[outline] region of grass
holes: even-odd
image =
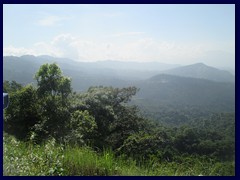
[[[21,142],[15,139],[14,137],[4,134],[4,140],[3,171],[3,175],[8,176],[8,175],[15,176],[52,176],[197,176],[201,175],[206,176],[230,176],[235,175],[235,162],[219,162],[208,157],[180,157],[173,162],[161,162],[157,159],[151,159],[147,161],[144,160],[138,161],[124,155],[117,157],[115,157],[113,152],[109,149],[105,149],[101,154],[94,151],[89,147],[75,147],[65,146],[65,147],[55,144],[54,138],[41,145],[35,145],[32,143]]]
[[[60,147],[55,147],[54,140],[49,140],[47,143],[40,146],[29,143],[25,143],[18,141],[13,137],[9,136],[4,136],[3,147],[4,145],[3,164],[4,162],[3,171],[3,175],[19,176],[23,176],[27,175],[32,176],[37,175],[35,176],[42,175],[63,175],[63,163],[62,165],[63,157],[63,149]]]

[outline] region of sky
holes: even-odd
[[[63,57],[73,59],[79,61],[95,61],[110,60],[127,61],[150,62],[154,61],[172,64],[180,64],[184,65],[202,62],[212,66],[218,67],[235,68],[235,4],[208,4],[204,5],[200,4],[143,4],[107,5],[101,4],[97,5],[83,4],[46,4],[40,5],[20,4],[16,5],[12,4],[3,4],[3,56],[11,55],[18,56],[29,54],[34,55],[48,55],[56,57]]]

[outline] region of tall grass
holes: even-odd
[[[114,152],[110,149],[105,149],[101,154],[94,151],[89,147],[74,147],[57,145],[53,139],[48,140],[45,144],[40,145],[36,145],[32,142],[28,143],[21,142],[15,139],[14,137],[4,134],[4,138],[3,171],[3,175],[20,176],[70,176],[130,176],[197,176],[201,175],[206,176],[211,176],[215,175],[220,176],[225,175],[230,176],[235,174],[235,162],[219,162],[208,157],[204,157],[184,156],[179,158],[172,162],[162,162],[158,159],[153,157],[152,159],[148,160],[141,159],[137,161],[130,157],[126,157],[123,153],[121,156],[115,157]]]
[[[63,149],[61,146],[57,147],[55,146],[55,142],[53,139],[48,141],[44,144],[40,146],[39,145],[35,145],[31,143],[25,143],[18,141],[13,137],[5,135],[3,143],[4,150],[3,159],[3,175],[11,175],[15,176],[28,175],[32,176],[35,175],[63,175],[63,163],[62,165],[63,157]]]
[[[113,151],[109,149],[105,149],[102,153],[98,154],[94,151],[92,150],[88,147],[67,147],[69,148],[65,149],[64,156],[65,156],[64,161],[65,168],[67,169],[67,175],[75,175],[94,176],[92,175],[101,176],[106,176],[129,175],[137,175],[137,174],[142,171],[136,166],[136,162],[132,160],[131,161],[127,161],[122,157],[114,157],[114,155]]]

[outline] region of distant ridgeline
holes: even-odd
[[[30,83],[34,83],[33,76],[42,64],[56,62],[62,70],[64,75],[71,77],[72,81],[72,86],[74,91],[85,91],[92,86],[105,86],[122,87],[135,86],[141,90],[134,96],[132,104],[133,102],[149,113],[159,116],[160,108],[165,109],[162,107],[178,108],[182,109],[192,107],[199,109],[216,112],[235,112],[235,77],[227,71],[217,69],[201,63],[185,66],[173,65],[154,62],[148,63],[139,63],[129,62],[111,61],[93,62],[89,63],[85,62],[79,62],[64,58],[56,58],[48,56],[34,56],[26,55],[21,57],[9,56],[5,56],[3,60],[3,79],[9,81],[15,80],[15,81],[24,85]]]

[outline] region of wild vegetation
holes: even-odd
[[[193,111],[189,108],[184,111],[175,111],[166,107],[159,117],[159,121],[149,119],[141,115],[139,108],[129,103],[139,90],[135,87],[118,88],[101,86],[91,87],[85,93],[73,92],[71,85],[71,79],[63,75],[57,64],[43,64],[35,75],[37,86],[30,84],[23,86],[14,81],[4,81],[3,91],[10,93],[10,105],[4,112],[4,175],[126,175],[235,175],[235,113],[228,112],[222,113],[199,113],[202,111]]]
[[[189,176],[202,176],[206,175],[211,176],[234,175],[234,169],[235,165],[233,161],[220,162],[214,158],[210,158],[206,156],[183,155],[178,157],[175,161],[161,161],[153,156],[151,159],[138,161],[131,157],[127,157],[126,155],[116,156],[112,150],[106,149],[100,152],[96,152],[92,148],[85,146],[65,146],[57,144],[54,139],[49,139],[40,145],[32,143],[31,141],[27,142],[20,141],[13,137],[7,134],[4,134],[4,150],[3,163],[4,161],[3,172],[3,176],[74,176],[142,176]]]

